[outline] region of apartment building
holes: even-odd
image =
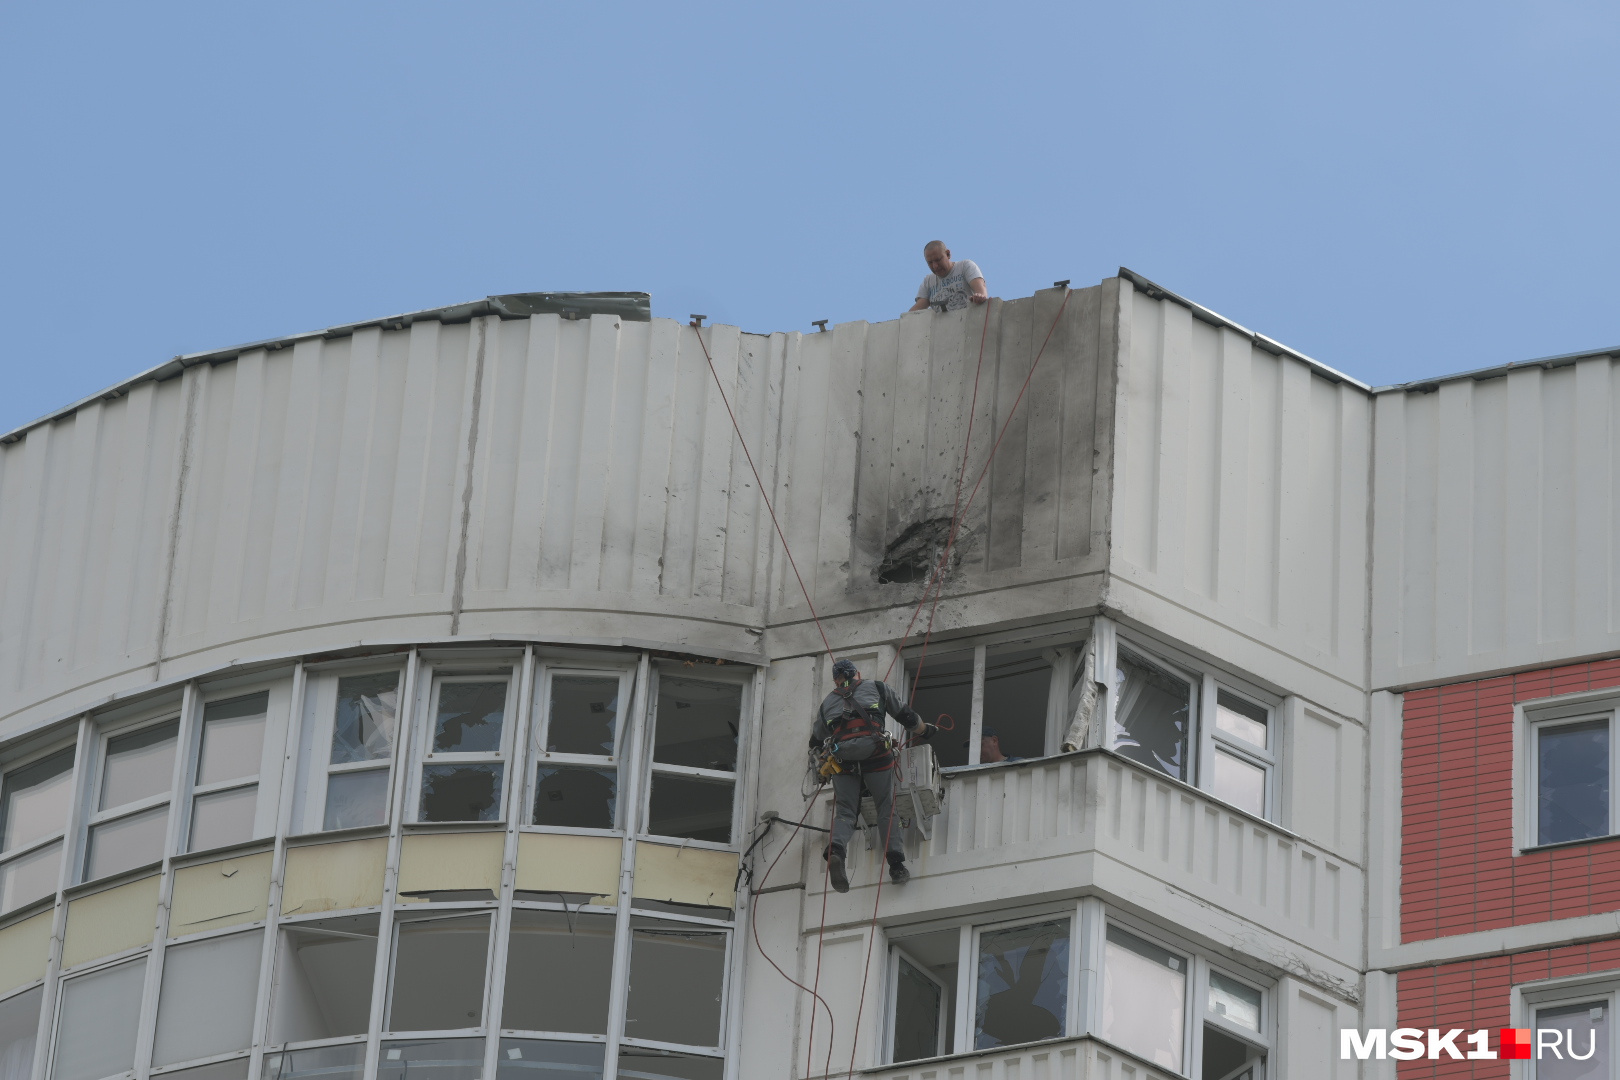
[[[1604,863],[1613,704],[1611,356],[1598,354],[1377,391],[1125,271],[1093,287],[814,333],[755,334],[648,318],[644,296],[520,294],[180,358],[0,438],[0,1063],[5,1080],[367,1080],[1059,1077],[1221,1080],[1393,1076],[1395,1063],[1341,1059],[1341,1028],[1529,1026],[1542,1014],[1605,1031],[1620,961]],[[909,761],[901,816],[914,878],[882,888],[869,832],[852,843],[850,892],[828,890],[820,856],[831,808],[805,775],[808,726],[830,683],[831,646],[949,728]],[[1505,1062],[1418,1061],[1405,1075],[1507,1075]],[[936,603],[927,580],[964,505]]]

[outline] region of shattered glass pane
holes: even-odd
[[[614,753],[620,679],[616,677],[558,676],[552,678],[546,750],[552,753],[610,756]]]
[[[533,824],[564,827],[612,829],[616,826],[617,770],[613,768],[594,768],[578,766],[541,766],[537,768],[536,796],[533,811]]]
[[[1181,780],[1188,781],[1188,743],[1191,727],[1192,684],[1121,649],[1115,675],[1116,711],[1114,749],[1120,754]]]
[[[719,1046],[727,938],[723,932],[699,930],[683,924],[636,918],[632,924],[631,966],[624,1035],[636,1039],[699,1046]]]
[[[735,772],[736,765],[742,690],[739,685],[704,682],[684,677],[661,675],[659,682],[654,749],[654,760],[659,763]]]
[[[194,797],[189,850],[198,851],[244,842],[252,838],[257,805],[258,785],[250,785],[245,787]]]
[[[1609,754],[1610,736],[1607,719],[1554,726],[1542,726],[1538,730],[1537,844],[1549,844],[1606,835],[1610,832]]]
[[[61,867],[62,845],[60,841],[39,848],[0,866],[0,914],[9,912],[39,899],[56,894]]]
[[[447,765],[424,765],[419,821],[493,821],[499,818],[503,765],[494,763],[471,763]]]
[[[731,842],[733,785],[727,782],[707,780],[655,772],[652,777],[651,791],[648,802],[648,832],[662,836],[681,837],[724,843]]]
[[[480,1038],[461,1038],[412,1041],[391,1041],[382,1043],[378,1063],[377,1080],[478,1080],[482,1072],[485,1041]]]
[[[500,1043],[496,1076],[497,1080],[602,1080],[606,1046],[601,1043],[532,1040],[503,1038]],[[626,1071],[621,1058],[620,1077],[629,1080],[634,1074]]]
[[[262,692],[244,697],[206,704],[204,710],[196,785],[202,785],[257,776],[263,749],[263,736],[268,705],[268,692]]]
[[[93,827],[89,833],[89,849],[86,860],[85,880],[93,880],[161,860],[164,854],[168,812],[167,804],[153,809]]]
[[[366,1050],[365,1042],[291,1050],[278,1054],[268,1054],[264,1057],[260,1075],[262,1080],[359,1080],[363,1069]]]
[[[615,916],[555,911],[515,910],[512,915],[501,1025],[502,1029],[606,1035],[607,1029],[614,947]],[[567,971],[567,979],[558,979],[557,973]]]
[[[71,810],[73,754],[71,748],[6,774],[0,800],[0,815],[4,816],[0,829],[0,850],[8,851],[64,830]]]
[[[979,933],[977,992],[975,1006],[975,1050],[1060,1037],[1064,1034],[1067,1003],[1069,953],[1068,920],[1052,921]]]
[[[345,829],[383,824],[386,820],[389,772],[387,768],[330,774],[328,778],[323,826],[325,830]]]
[[[108,810],[169,791],[172,785],[178,721],[171,721],[108,740],[104,765],[99,809]]]
[[[433,753],[491,753],[500,751],[507,689],[507,683],[503,680],[483,682],[445,682],[440,684],[433,740]]]
[[[1110,924],[1106,931],[1103,988],[1103,1020],[1100,1034],[1107,1040],[1158,1065],[1180,1072],[1183,1052],[1187,960]]]
[[[345,677],[339,680],[330,763],[337,764],[388,758],[392,752],[396,720],[399,674],[395,672]]]
[[[311,1041],[366,1033],[369,1024],[373,979],[376,963],[379,916],[372,914],[283,925],[277,958],[270,1041],[275,1044]]]
[[[133,1069],[146,967],[145,957],[63,981],[58,1013],[52,1080],[97,1080]]]
[[[435,918],[399,923],[387,1025],[389,1031],[428,1031],[478,1027],[481,1023],[490,920],[489,914],[452,918]]]

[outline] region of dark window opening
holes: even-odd
[[[541,766],[537,768],[536,796],[533,811],[533,824],[548,826],[611,829],[616,826],[617,770],[613,768],[596,768],[580,766]]]
[[[881,583],[909,583],[929,580],[938,566],[950,535],[952,518],[940,516],[913,524],[888,546],[878,568],[877,580]],[[953,563],[956,558],[953,544]]]
[[[991,761],[995,749],[1005,759],[1025,759],[1045,756],[1047,725],[1052,677],[1052,664],[1042,650],[999,651],[992,649],[987,652],[984,697],[983,740],[981,746],[981,762]]]
[[[698,779],[656,772],[652,778],[651,792],[648,802],[648,832],[658,835],[727,843],[731,841],[733,785],[727,782]]]
[[[915,689],[911,698],[911,705],[927,723],[954,725],[954,729],[943,732],[931,742],[941,766],[961,766],[969,763],[967,742],[970,732],[972,702],[973,656],[959,654],[951,657],[924,657],[920,680],[915,663],[907,664],[906,671],[908,685],[915,680]]]
[[[657,763],[721,771],[736,771],[742,689],[740,685],[706,682],[664,675],[659,680],[653,760]]]

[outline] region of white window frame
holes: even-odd
[[[407,804],[404,820],[412,823],[478,825],[492,826],[506,821],[513,789],[513,747],[519,720],[523,663],[521,655],[469,664],[423,663],[414,722],[419,730],[411,742],[411,772],[407,787]],[[504,681],[506,689],[500,744],[498,750],[461,753],[434,752],[432,748],[437,706],[441,686],[456,683],[472,683]],[[503,768],[496,817],[484,821],[432,823],[422,819],[420,803],[423,773],[429,765],[500,764]]]
[[[729,771],[656,763],[656,729],[660,683],[666,667],[655,662],[649,665],[649,680],[644,715],[639,719],[642,727],[640,780],[634,793],[636,804],[632,811],[636,837],[657,841],[727,851],[736,850],[742,834],[740,820],[743,804],[742,778],[749,747],[754,695],[757,691],[757,679],[751,667],[743,674],[708,668],[688,674],[683,671],[668,671],[671,677],[701,682],[721,683],[739,687],[738,740],[736,769]],[[724,843],[671,836],[650,832],[650,807],[654,778],[659,774],[730,783],[732,791],[731,841]]]
[[[626,823],[633,811],[627,804],[629,780],[628,761],[635,726],[639,721],[634,709],[636,664],[562,664],[541,659],[536,674],[527,752],[523,757],[524,774],[517,814],[522,828],[579,834],[621,836],[627,833]],[[545,749],[551,720],[550,707],[552,679],[559,677],[619,678],[618,699],[620,706],[615,728],[615,744],[612,755],[586,755],[550,752]],[[617,774],[614,826],[608,829],[584,828],[533,824],[534,808],[538,792],[538,768],[547,763],[563,766],[571,765],[592,768],[613,768]]]
[[[939,1021],[939,1036],[934,1057],[944,1056],[954,1052],[954,1047],[946,1045],[947,1036],[951,1029],[950,998],[954,988],[948,986],[905,949],[902,938],[890,945],[887,975],[889,990],[886,1000],[885,1034],[883,1039],[885,1063],[893,1063],[893,1044],[898,1013],[899,964],[902,959],[927,979],[942,990]]]
[[[0,776],[0,792],[5,780],[13,773],[65,752],[71,755],[72,761],[67,773],[70,795],[67,815],[60,830],[28,842],[22,846],[0,852],[0,869],[12,862],[37,853],[54,843],[61,845],[58,867],[58,885],[51,893],[19,905],[11,911],[20,911],[53,897],[59,893],[63,869],[69,868],[75,854],[69,840],[77,814],[72,792],[79,778],[77,774],[80,765],[75,728],[73,735],[65,739],[54,740],[44,749],[36,750],[6,762]],[[76,872],[71,879],[77,880]]]
[[[1536,1013],[1542,1009],[1602,1002],[1608,1010],[1610,1042],[1609,1051],[1612,1076],[1620,1076],[1620,1017],[1614,1012],[1620,1004],[1620,972],[1610,971],[1601,973],[1575,975],[1517,985],[1512,988],[1510,1012],[1513,1027],[1536,1029]],[[1518,1069],[1514,1080],[1537,1080],[1537,1061],[1533,1059],[1513,1063]]]
[[[303,760],[300,781],[305,787],[299,808],[302,826],[293,834],[304,835],[324,832],[327,791],[331,776],[354,772],[382,771],[387,779],[383,821],[369,828],[386,828],[394,819],[394,769],[411,715],[406,698],[408,657],[395,655],[384,662],[371,661],[361,664],[348,664],[306,669],[305,707],[303,711],[304,738],[301,747]],[[331,762],[338,688],[343,678],[396,673],[396,711],[393,743],[388,757],[336,764]]]
[[[124,964],[137,963],[142,964],[143,988],[137,1014],[136,1038],[132,1056],[134,1064],[131,1070],[115,1077],[133,1077],[141,1072],[143,1062],[150,1058],[150,1048],[156,1016],[157,998],[154,954],[149,944],[137,950],[122,952],[62,973],[57,977],[55,991],[50,1000],[49,1045],[42,1076],[48,1079],[54,1076],[55,1065],[62,1043],[60,1027],[63,1017],[62,1001],[71,980],[92,975]],[[40,1056],[36,1047],[36,1063]]]
[[[1515,848],[1517,852],[1590,843],[1620,834],[1620,800],[1616,800],[1615,781],[1620,769],[1620,714],[1620,697],[1613,688],[1577,693],[1516,703],[1514,707],[1514,814]],[[1591,720],[1608,720],[1609,730],[1609,830],[1605,834],[1546,845],[1539,843],[1539,735],[1543,729]]]
[[[185,765],[183,795],[176,803],[183,808],[177,852],[189,852],[196,798],[252,786],[256,788],[254,823],[248,841],[271,838],[276,831],[280,775],[266,768],[281,758],[279,751],[286,736],[291,699],[291,678],[279,676],[250,682],[202,685],[193,705],[196,715],[184,747]],[[200,766],[207,705],[260,694],[266,694],[266,709],[260,749],[260,770],[252,776],[198,785],[196,779]]]
[[[619,1007],[610,1014],[610,1025],[616,1015],[620,1022],[619,1045],[661,1050],[727,1060],[731,1035],[728,1022],[732,1006],[736,936],[734,925],[706,919],[647,909],[633,909],[633,900],[625,903],[623,979],[615,979],[612,1002]],[[690,924],[695,932],[718,933],[724,944],[724,958],[721,969],[721,996],[718,1029],[720,1044],[712,1046],[693,1043],[675,1043],[642,1039],[623,1034],[622,1028],[628,1012],[635,930],[631,923],[636,918]],[[616,948],[615,969],[620,967]]]
[[[387,922],[386,977],[382,984],[382,1002],[373,1002],[373,1013],[377,1017],[379,1041],[419,1041],[456,1038],[486,1038],[492,1030],[492,1010],[496,1004],[494,990],[495,966],[498,958],[504,965],[505,949],[497,951],[498,935],[504,933],[507,921],[501,918],[500,906],[494,902],[477,902],[473,904],[447,905],[402,905],[395,908]],[[481,916],[487,916],[488,926],[483,972],[484,977],[479,1026],[473,1027],[411,1031],[398,1031],[389,1027],[394,994],[401,929],[406,926]]]
[[[96,827],[163,807],[168,810],[165,844],[157,862],[164,862],[173,852],[178,825],[174,803],[186,804],[176,796],[188,768],[187,748],[190,744],[195,686],[188,684],[183,699],[177,704],[171,700],[158,707],[144,709],[138,714],[98,728],[95,733],[95,753],[76,832],[76,865],[69,880],[80,883],[96,880],[88,876],[91,834]],[[171,723],[176,724],[176,747],[170,783],[164,792],[107,810],[98,810],[110,742],[121,737]]]
[[[1276,820],[1277,758],[1276,754],[1278,720],[1281,714],[1280,703],[1269,703],[1204,671],[1200,691],[1200,717],[1209,721],[1198,725],[1198,742],[1199,776],[1208,779],[1198,787],[1213,794],[1216,754],[1224,752],[1261,770],[1263,777],[1263,797],[1259,815],[1270,822]],[[1216,722],[1219,695],[1223,692],[1266,712],[1266,746],[1260,747],[1219,730]]]

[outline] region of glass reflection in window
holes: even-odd
[[[1028,925],[983,931],[979,935],[978,962],[975,1005],[974,1049],[981,1049],[1061,1037],[1064,1033],[1067,1007],[1069,948],[1068,920],[1056,920]]]

